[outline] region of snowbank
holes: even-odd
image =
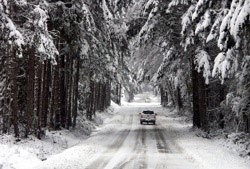
[[[98,131],[99,126],[109,119],[108,117],[113,116],[120,106],[112,102],[112,106],[104,112],[100,113],[97,112],[95,119],[91,122],[84,119],[77,121],[82,123],[77,125],[76,129],[72,130],[48,131],[46,131],[46,136],[40,140],[35,137],[31,136],[29,138],[18,141],[11,135],[6,135],[0,136],[0,169],[33,169],[41,163],[49,158],[51,160],[53,160],[53,156],[60,154],[63,155],[66,153],[68,148],[73,148],[82,143],[82,141],[90,137],[91,133],[94,134]],[[98,150],[98,146],[91,144],[88,149],[84,149],[90,152],[81,152],[87,154],[91,154],[90,151],[93,153]],[[66,155],[74,156],[74,152]]]

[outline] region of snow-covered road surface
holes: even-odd
[[[250,163],[234,154],[221,146],[218,142],[194,136],[195,132],[191,131],[191,126],[182,124],[179,118],[175,117],[169,110],[163,108],[157,103],[131,103],[123,106],[119,109],[117,113],[110,115],[110,118],[107,118],[102,126],[96,129],[90,137],[78,145],[68,149],[57,155],[52,156],[34,167],[36,169],[249,169]],[[139,121],[139,113],[143,110],[153,110],[158,113],[156,125],[141,125]]]
[[[162,169],[170,168],[175,169],[185,168],[188,169],[195,169],[199,168],[197,163],[194,162],[191,157],[189,157],[182,153],[181,148],[175,144],[175,133],[174,129],[168,126],[166,120],[159,111],[162,108],[158,107],[123,107],[119,113],[123,120],[118,125],[117,130],[113,132],[108,134],[106,139],[110,140],[107,149],[102,153],[97,156],[86,168],[89,169],[110,169],[114,168],[121,169],[155,169],[153,168]],[[140,125],[138,113],[144,109],[149,109],[154,111],[159,112],[156,125]]]

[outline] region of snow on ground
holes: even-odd
[[[130,120],[130,118],[123,115],[125,111],[132,110],[138,113],[145,108],[157,110],[158,116],[160,122],[162,123],[158,125],[169,130],[169,137],[174,138],[175,143],[187,159],[191,162],[199,163],[199,168],[206,169],[250,169],[250,159],[240,157],[237,152],[224,146],[224,142],[222,143],[221,139],[208,139],[196,136],[201,132],[192,129],[192,124],[184,122],[182,117],[179,117],[169,110],[160,107],[158,98],[148,93],[136,95],[134,103],[128,103],[122,100],[122,107],[112,103],[112,107],[106,112],[97,114],[96,122],[93,126],[91,135],[85,134],[81,131],[66,131],[68,130],[46,132],[46,137],[41,140],[32,137],[16,142],[14,137],[6,135],[0,137],[0,169],[68,169],[81,169],[85,168],[102,156],[104,152],[112,153],[112,150],[109,150],[111,143],[119,141],[121,135],[119,132],[128,130],[126,125],[121,122]],[[115,158],[112,157],[110,162],[107,167],[115,166],[121,160],[124,154],[129,154],[133,147],[128,147],[126,151],[120,148],[115,154]],[[123,144],[128,146],[135,144],[135,140],[131,140],[133,132],[129,131]],[[178,159],[174,159],[175,154],[165,156],[172,162],[179,162]],[[150,147],[155,149],[155,145],[150,145],[154,140],[147,139],[145,143]],[[138,127],[137,120],[134,121],[130,127],[131,131]],[[148,165],[149,169],[155,168],[156,162],[151,160]],[[151,156],[147,154],[148,155],[136,158],[149,160]],[[145,129],[150,129],[155,126],[149,126],[145,125]]]
[[[224,138],[220,138],[221,142],[222,146],[223,145],[232,151],[239,154],[241,156],[250,160],[250,133],[246,134],[247,133],[232,133],[228,135],[226,135],[226,139]]]
[[[72,132],[65,130],[61,130],[63,131],[48,132],[48,130],[44,139],[40,140],[35,137],[30,136],[29,138],[16,142],[14,136],[7,135],[1,136],[0,143],[0,169],[22,169],[31,168],[52,155],[57,154],[68,148],[69,148],[78,144],[84,139],[88,137],[85,135],[79,136],[77,132]]]
[[[98,126],[102,124],[104,119],[115,115],[113,114],[121,107],[112,102],[112,106],[104,113],[98,113],[94,121],[90,122],[82,119],[82,124],[74,130],[46,131],[46,136],[40,140],[33,136],[26,139],[21,139],[21,141],[17,141],[12,135],[6,135],[0,136],[0,169],[26,169],[33,168],[43,161],[56,155],[67,149],[78,145],[88,138],[89,138],[93,130],[96,131],[98,130]],[[93,150],[96,148],[94,146]]]
[[[203,132],[196,129],[193,129],[191,124],[184,124],[179,122],[183,121],[182,117],[177,117],[174,115],[169,114],[166,118],[173,122],[171,122],[171,126],[176,130],[178,130],[177,143],[181,147],[183,152],[194,159],[196,161],[202,164],[202,168],[211,169],[250,169],[250,159],[240,157],[238,153],[227,148],[222,140],[218,138],[211,139],[203,138],[202,136]]]

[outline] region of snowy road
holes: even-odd
[[[250,163],[227,149],[221,146],[219,141],[206,139],[196,136],[196,132],[191,130],[191,125],[180,122],[181,118],[176,116],[167,109],[163,109],[158,103],[144,103],[137,100],[139,102],[124,105],[116,109],[117,111],[107,115],[103,125],[96,129],[88,139],[82,141],[82,143],[68,149],[59,154],[56,154],[41,162],[31,169],[249,169]],[[156,125],[141,125],[139,121],[139,112],[150,109],[158,113]]]
[[[197,164],[189,157],[182,152],[180,147],[175,144],[175,137],[176,133],[172,127],[168,125],[167,119],[162,116],[160,111],[161,107],[150,107],[150,111],[151,110],[158,112],[157,125],[140,125],[139,120],[138,112],[144,109],[148,109],[148,107],[124,107],[120,113],[119,113],[123,120],[121,124],[117,124],[124,127],[118,127],[117,130],[107,135],[107,139],[110,139],[110,145],[108,145],[108,149],[99,155],[87,168],[90,169],[109,169],[113,168],[122,169],[151,169],[155,168],[160,169],[164,169],[168,168],[175,169],[183,168],[188,169],[195,169],[199,168]]]

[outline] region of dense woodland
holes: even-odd
[[[139,52],[135,53],[136,57],[133,58],[134,68],[140,72],[136,75],[140,81],[150,78],[160,89],[162,105],[174,107],[182,114],[190,115],[190,111],[193,119],[193,125],[208,132],[212,131],[221,130],[228,132],[250,132],[250,67],[249,45],[250,27],[249,23],[250,5],[250,0],[224,0],[220,1],[214,0],[174,0],[170,1],[160,0],[141,2],[137,9],[141,6],[145,7],[137,16],[136,28],[139,24],[138,36],[134,43],[140,46]],[[144,62],[134,62],[139,59],[144,58]],[[157,65],[157,72],[155,68],[153,65]]]
[[[173,107],[181,114],[192,116],[193,120],[193,125],[206,131],[223,130],[229,132],[250,132],[250,27],[249,23],[250,5],[250,0],[126,0],[99,0],[95,1],[87,0],[0,0],[0,129],[2,134],[13,134],[17,137],[27,137],[34,134],[40,139],[47,129],[51,130],[68,129],[76,127],[78,118],[94,119],[96,111],[103,111],[110,106],[111,99],[120,105],[122,90],[126,92],[128,101],[132,100],[135,93],[140,91],[146,83],[152,85],[156,93],[160,93],[162,106]]]
[[[87,2],[80,0],[73,1],[67,0],[62,1],[56,0],[43,1],[39,0],[0,0],[1,45],[0,92],[1,98],[0,107],[1,133],[14,133],[16,137],[33,134],[40,138],[46,129],[74,128],[76,125],[78,115],[81,119],[84,114],[87,120],[91,120],[97,111],[102,111],[110,105],[111,98],[119,104],[120,100],[121,80],[128,78],[126,72],[126,65],[123,58],[128,55],[127,44],[126,40],[121,32],[115,32],[121,27],[118,22],[115,29],[109,15],[111,11],[103,11],[109,7],[104,2],[96,1],[91,1]],[[120,9],[124,5],[120,4]]]

